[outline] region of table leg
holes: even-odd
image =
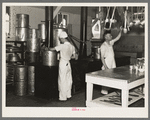
[[[86,98],[87,102],[90,102],[92,100],[93,92],[93,84],[92,83],[88,83],[87,81],[87,89],[86,87],[87,91],[86,94],[87,100]]]
[[[121,95],[122,99],[122,107],[128,107],[128,100],[129,90],[127,90],[123,89],[122,92],[122,97]]]

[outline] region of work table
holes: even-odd
[[[133,98],[133,100],[129,102],[128,100],[129,96],[129,91],[134,88],[144,84],[145,82],[144,76],[144,72],[137,72],[130,70],[129,66],[127,65],[128,66],[123,66],[111,69],[95,71],[96,72],[87,73],[86,76],[87,90],[86,95],[87,93],[86,105],[87,107],[100,106],[115,107],[119,105],[110,104],[104,103],[106,102],[100,102],[109,97],[109,94],[106,98],[105,96],[97,99],[96,100],[92,100],[93,88],[93,84],[104,86],[112,88],[121,89],[121,103],[122,107],[129,107],[127,106],[142,98],[144,96],[140,95],[137,95],[140,97],[137,97]],[[113,95],[114,95],[114,93],[110,94]]]

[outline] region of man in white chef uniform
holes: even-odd
[[[66,98],[70,98],[73,96],[71,96],[72,80],[72,74],[70,62],[69,62],[71,58],[75,58],[76,57],[75,50],[74,46],[68,42],[67,38],[68,36],[66,32],[64,31],[60,33],[59,36],[58,35],[61,44],[55,47],[56,51],[59,52],[60,52],[59,69],[58,82],[59,98],[60,101],[65,101],[68,99]]]
[[[104,36],[105,40],[103,44],[101,46],[101,50],[100,48],[101,52],[101,59],[103,66],[102,65],[102,70],[113,68],[117,67],[116,66],[116,64],[114,56],[114,52],[113,47],[114,43],[120,39],[122,30],[122,27],[120,27],[120,31],[118,35],[115,39],[112,39],[112,35],[109,33],[105,34]],[[102,88],[101,93],[104,94],[108,94],[108,92],[109,88],[107,87],[102,86]]]

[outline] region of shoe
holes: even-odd
[[[107,90],[103,90],[102,88],[101,93],[101,94],[106,95],[108,94],[108,91]]]
[[[66,102],[68,100],[59,100],[59,102]]]
[[[69,100],[73,97],[68,97],[70,98],[66,98]]]

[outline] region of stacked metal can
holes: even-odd
[[[25,55],[25,59],[26,63],[28,66],[28,94],[30,95],[34,95],[34,91],[35,77],[35,68],[38,63],[39,63],[40,57],[40,44],[39,31],[38,29],[32,29],[34,28],[30,29],[29,30],[29,38],[27,40],[27,49]]]
[[[29,38],[27,40],[27,50],[25,54],[25,57],[27,65],[31,64],[35,64],[39,62],[40,48],[40,44],[39,33],[38,29],[30,29],[29,32]]]
[[[14,85],[14,89],[15,95],[19,96],[23,96],[27,94],[27,66],[23,65],[18,65],[16,66],[15,67],[15,74]]]
[[[16,17],[16,41],[27,41],[27,39],[29,35],[29,15],[25,14],[17,14]]]

